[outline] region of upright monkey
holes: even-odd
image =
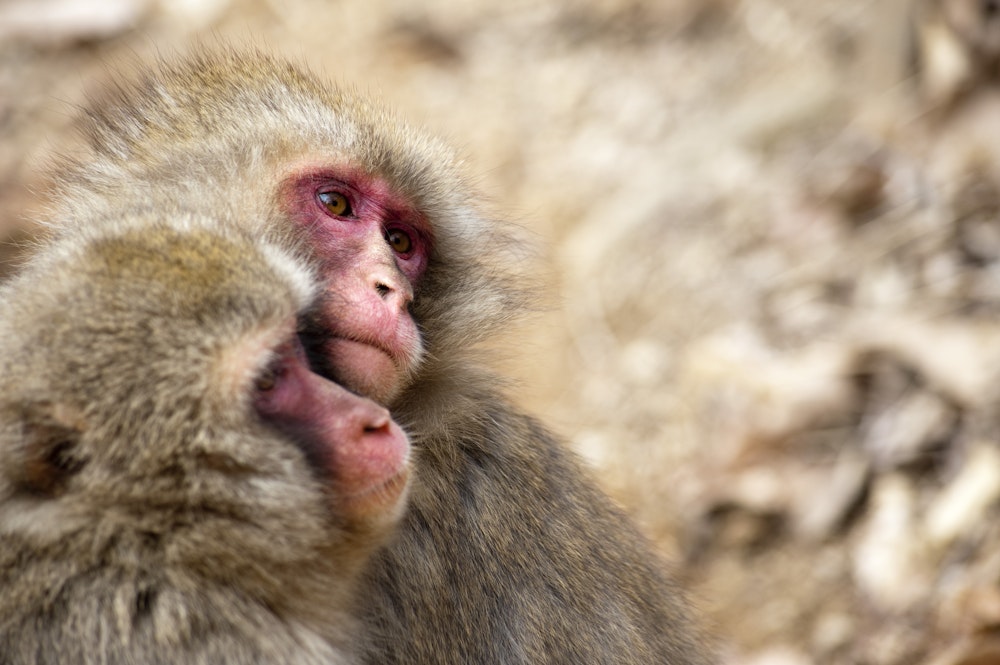
[[[70,210],[99,217],[109,210],[170,206],[179,202],[206,216],[239,219],[250,234],[270,233],[307,250],[325,283],[325,291],[303,334],[310,360],[321,373],[391,408],[414,439],[414,478],[409,507],[391,546],[378,552],[364,579],[365,659],[370,663],[704,663],[710,660],[704,639],[691,622],[686,601],[640,534],[598,488],[574,456],[539,423],[512,406],[476,349],[522,311],[531,295],[518,274],[518,245],[507,225],[485,213],[453,153],[439,141],[405,125],[372,100],[324,84],[292,64],[256,52],[222,49],[151,67],[134,82],[109,91],[86,111],[81,125],[91,149],[57,167],[50,219],[58,221]]]
[[[159,212],[90,219],[88,225],[67,229],[20,275],[0,290],[0,664],[13,665],[60,663],[103,664],[355,663],[350,651],[358,630],[350,611],[362,566],[400,516],[408,482],[408,439],[383,408],[311,372],[297,336],[297,322],[318,295],[313,275],[297,256],[216,217]]]

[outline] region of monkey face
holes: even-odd
[[[282,189],[286,213],[306,246],[312,249],[326,288],[309,319],[307,339],[310,354],[323,372],[350,388],[383,403],[389,403],[407,383],[421,361],[423,348],[411,307],[428,263],[432,239],[428,224],[405,198],[395,193],[384,180],[345,166],[338,167],[324,162],[302,166],[283,180]]]
[[[7,332],[1,411],[12,440],[0,442],[8,493],[41,503],[86,506],[95,517],[110,512],[129,515],[144,529],[162,529],[193,508],[255,525],[316,540],[344,529],[382,530],[397,519],[406,493],[409,464],[408,438],[383,408],[312,372],[297,336],[298,320],[317,292],[311,273],[292,257],[216,220],[200,223],[183,219],[145,220],[136,229],[120,220],[89,240],[75,239],[79,247],[38,263],[6,291],[0,318]],[[42,330],[44,344],[33,336]]]

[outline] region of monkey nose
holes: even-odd
[[[397,306],[401,309],[407,307],[412,300],[412,292],[408,284],[403,283],[397,278],[390,278],[386,276],[378,276],[373,280],[374,286],[374,290],[382,301]]]

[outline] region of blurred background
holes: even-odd
[[[252,43],[306,63],[329,79],[381,95],[403,115],[443,135],[466,155],[469,169],[496,210],[524,226],[538,241],[548,309],[511,333],[506,371],[517,378],[517,399],[566,437],[673,564],[721,638],[726,664],[801,665],[816,663],[979,665],[1000,663],[1000,98],[1000,3],[993,0],[533,0],[291,0],[0,0],[0,270],[10,272],[39,205],[48,155],[73,147],[72,117],[100,84],[143,61],[220,40]]]

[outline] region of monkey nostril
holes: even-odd
[[[404,285],[398,285],[394,282],[386,280],[387,281],[376,281],[374,285],[375,290],[381,300],[390,307],[397,308],[401,311],[407,311],[413,299],[412,292]]]

